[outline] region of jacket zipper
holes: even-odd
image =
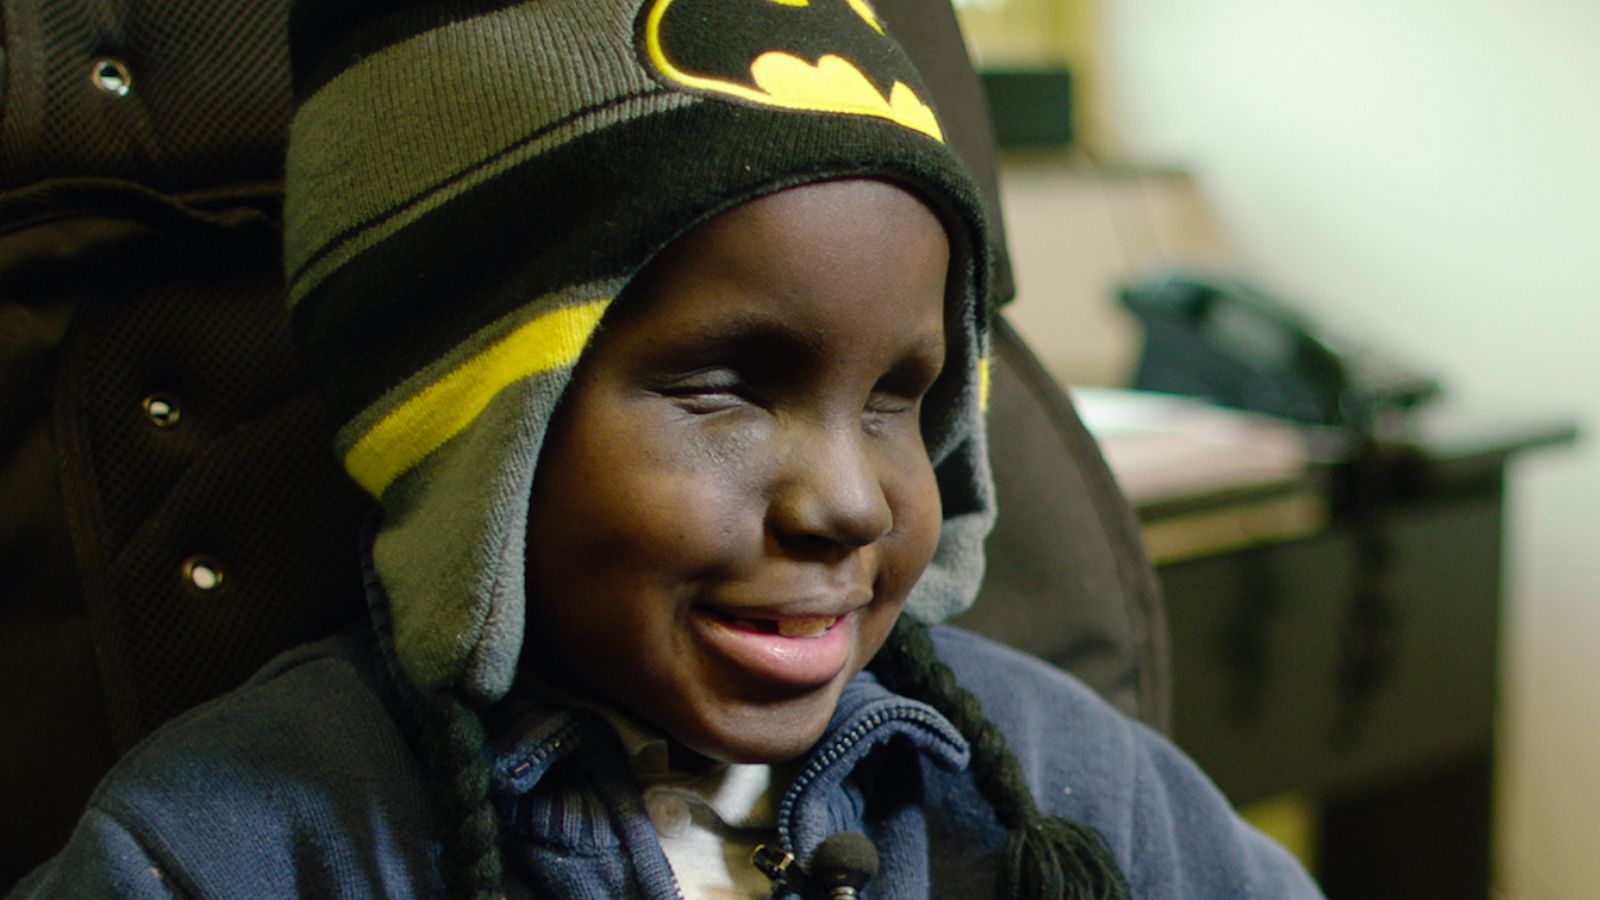
[[[534,766],[554,757],[558,758],[563,755],[562,749],[577,727],[576,723],[569,723],[556,731],[542,742],[508,771],[505,777],[509,780],[514,780]]]
[[[942,719],[923,709],[902,707],[873,713],[843,733],[821,753],[815,756],[795,778],[780,805],[778,820],[779,847],[758,846],[751,862],[773,881],[774,896],[796,879],[797,866],[791,823],[796,802],[807,786],[872,731],[891,721],[906,721],[925,726],[936,733]]]

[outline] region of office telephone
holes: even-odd
[[[1438,381],[1372,351],[1342,345],[1313,326],[1281,300],[1239,277],[1205,275],[1185,270],[1164,270],[1149,275],[1121,288],[1120,301],[1139,318],[1145,330],[1145,343],[1133,386],[1140,389],[1205,397],[1219,404],[1281,417],[1310,425],[1340,426],[1369,434],[1382,416],[1410,410],[1441,393]]]

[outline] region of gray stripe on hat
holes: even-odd
[[[386,216],[346,235],[302,271],[296,272],[294,267],[301,259],[285,254],[291,275],[288,303],[291,310],[326,278],[361,253],[379,244],[413,222],[499,175],[578,137],[631,120],[704,101],[690,95],[667,93],[632,98],[574,119],[511,152],[488,161],[476,170],[414,198],[408,198]]]
[[[572,374],[570,368],[531,377],[502,391],[474,424],[412,470],[402,474],[384,498],[384,522],[373,548],[375,567],[391,603],[398,660],[411,680],[428,690],[461,685],[473,699],[497,699],[509,689],[523,638],[523,559],[527,503],[536,460],[551,413]]]
[[[295,281],[291,303],[349,258],[424,213],[514,165],[588,131],[685,104],[690,96],[664,89],[650,77],[633,53],[634,2],[584,3],[573,0],[537,0],[437,28],[387,48],[349,67],[302,104],[295,116],[286,167],[286,264]],[[356,234],[309,272],[298,271],[352,228]],[[528,144],[529,137],[575,116],[577,120]]]

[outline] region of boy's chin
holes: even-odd
[[[834,703],[829,702],[824,709],[798,710],[783,708],[744,711],[740,714],[728,716],[721,721],[694,729],[693,733],[674,733],[675,742],[688,752],[714,763],[775,764],[790,762],[807,754],[822,737],[831,718]]]

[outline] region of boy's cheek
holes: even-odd
[[[892,507],[897,510],[894,528],[888,539],[904,545],[902,550],[892,554],[891,564],[904,571],[897,573],[905,583],[907,593],[931,562],[936,551],[943,520],[942,499],[930,464],[905,484],[897,498],[891,500]]]

